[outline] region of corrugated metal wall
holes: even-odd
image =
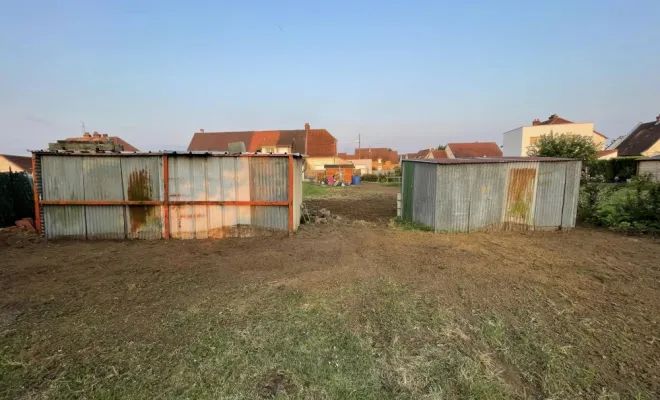
[[[41,156],[41,182],[43,186],[42,200],[120,201],[125,200],[163,200],[162,175],[162,158],[150,156],[141,157],[71,156]],[[105,239],[140,238],[148,239],[161,238],[163,229],[162,206],[124,206],[44,205],[43,210],[44,219],[43,224],[47,238],[74,238]]]
[[[565,194],[564,190],[566,185],[566,168],[569,163],[563,162],[555,162],[551,163],[540,163],[538,169],[537,188],[534,215],[534,225],[536,229],[541,229],[546,228],[555,229],[562,225],[562,218]]]
[[[660,182],[660,160],[654,160],[638,161],[638,175],[642,176],[645,175],[650,175],[652,181],[656,182]]]
[[[42,200],[121,201],[164,201],[163,156],[106,156],[54,155],[38,154],[37,161],[39,178],[37,183]],[[287,157],[231,157],[168,155],[169,195],[168,201],[288,201],[288,178],[289,166]],[[124,238],[156,239],[164,237],[165,229],[164,205],[42,205],[44,234],[49,238],[119,239]],[[172,238],[213,238],[260,235],[289,230],[289,210],[288,206],[262,205],[170,205],[170,234]],[[298,228],[302,198],[302,158],[294,160],[294,229]]]
[[[437,232],[467,232],[488,229],[500,230],[523,229],[551,229],[575,227],[581,163],[577,161],[546,162],[538,161],[501,163],[442,164],[419,162],[404,162],[404,218],[433,226]],[[435,203],[425,190],[430,187],[428,175],[422,172],[430,168],[436,168],[435,191]],[[406,168],[412,172],[411,183],[406,185]],[[406,218],[405,204],[411,204],[410,218]],[[430,214],[434,216],[434,224],[428,223]]]
[[[470,193],[470,177],[472,174],[472,165],[438,165],[437,171],[436,196],[436,221],[435,230],[439,232],[463,232],[468,231],[469,223]]]
[[[582,165],[580,161],[576,161],[574,162],[568,162],[566,166],[566,176],[564,192],[564,198],[562,216],[562,222],[561,226],[564,228],[571,228],[575,227],[578,206],[580,187],[580,180]]]
[[[434,227],[435,223],[435,205],[436,191],[437,165],[433,164],[420,164],[415,165],[413,173],[412,204],[412,220],[419,222],[430,227]]]
[[[302,193],[303,175],[305,160],[301,158],[302,159],[294,159],[294,171],[293,175],[294,179],[293,181],[294,183],[293,187],[294,193]],[[294,230],[298,229],[300,224],[302,204],[302,196],[294,196],[294,202],[293,206],[294,210]]]
[[[534,224],[535,199],[537,178],[539,162],[517,162],[507,164],[508,169],[506,185],[506,192],[503,222],[503,229],[523,229]]]
[[[402,179],[402,210],[401,215],[403,220],[408,221],[413,221],[412,211],[413,209],[413,199],[412,195],[414,186],[414,170],[419,163],[403,162]]]
[[[488,228],[491,229],[500,229],[502,224],[502,216],[504,212],[504,203],[508,170],[507,164],[491,164],[473,165],[470,169],[470,175],[471,187],[470,191],[469,222],[468,227],[469,231],[474,231]]]

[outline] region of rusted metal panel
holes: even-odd
[[[470,173],[470,195],[469,220],[468,227],[469,231],[487,230],[491,229],[496,230],[501,228],[503,210],[506,191],[506,182],[507,168],[506,164],[494,164],[486,164],[472,165],[473,169]]]
[[[564,194],[562,216],[562,228],[571,228],[575,227],[578,204],[580,185],[580,178],[582,166],[581,161],[569,161],[566,166],[566,172]]]
[[[504,214],[504,229],[527,229],[534,224],[534,218],[536,183],[539,162],[532,162],[526,163],[520,162],[508,164],[506,199]]]
[[[281,201],[288,200],[288,158],[271,159],[265,158],[252,158],[247,160],[249,161],[250,187],[250,199],[258,201]],[[277,230],[288,230],[288,207],[251,207],[251,224],[266,230],[270,229]]]
[[[255,156],[176,155],[168,154],[169,163],[164,163],[163,155],[78,155],[70,157],[63,154],[54,155],[38,153],[34,165],[39,165],[36,190],[41,194],[41,209],[53,237],[124,238],[162,238],[165,230],[165,180],[167,176],[171,238],[195,238],[262,235],[278,231],[287,232],[298,223],[290,219],[296,211],[299,220],[302,191],[302,178],[291,173],[294,168],[302,170],[302,158]],[[298,180],[297,189],[290,194],[289,183]],[[289,202],[290,198],[298,205],[297,209]],[[201,202],[196,204],[182,204],[185,202]]]
[[[412,176],[414,183],[412,190],[412,220],[430,227],[435,227],[435,214],[436,210],[435,203],[437,175],[437,166],[433,164],[416,164]]]
[[[200,157],[169,157],[169,179],[170,201],[255,201],[254,196],[257,201],[286,201],[286,191],[283,197],[280,189],[272,187],[263,188],[259,185],[277,185],[281,180],[280,172],[286,177],[286,168],[287,158]],[[282,229],[281,221],[288,221],[288,212],[283,215],[278,209],[287,207],[277,206],[265,206],[171,205],[171,220],[170,231],[173,238],[189,239],[194,238],[213,238],[251,236],[258,233],[251,226],[269,229]],[[278,169],[278,164],[284,165],[285,169]],[[256,159],[255,167],[249,164]]]
[[[141,157],[127,157],[119,156],[121,168],[123,196],[126,200],[135,201],[163,200],[162,163],[162,157],[145,156]],[[163,215],[162,206],[126,206],[124,209],[126,222],[125,223],[126,234],[127,238],[146,239],[155,239],[163,237]]]
[[[294,181],[293,185],[294,201],[294,230],[298,229],[300,224],[302,205],[302,193],[303,175],[304,159],[300,158],[294,160],[294,164],[295,168],[293,176]]]
[[[467,232],[469,227],[470,185],[469,179],[473,166],[471,165],[442,165],[438,167],[436,190],[436,232]]]
[[[72,158],[49,156],[42,156],[42,173],[41,180],[43,189],[42,200],[84,200],[84,190],[82,158]],[[85,207],[81,206],[43,206],[45,236],[49,238],[75,238],[82,239],[86,238]]]
[[[200,182],[194,182],[193,157],[170,157],[168,162],[169,166],[169,192],[170,200],[179,200],[183,201],[196,200],[206,200],[205,192],[200,196],[196,191],[201,184],[201,181],[205,176],[198,178]],[[195,220],[197,219],[195,206],[186,205],[182,206],[170,206],[170,233],[173,238],[184,239],[192,239],[196,237]],[[207,237],[206,229],[200,236]]]
[[[115,201],[125,200],[122,185],[122,176],[120,159],[116,157],[110,158],[89,156],[82,158],[82,165],[84,181],[84,196],[86,201],[100,201],[104,200]],[[124,206],[85,206],[85,215],[86,233],[88,239],[121,239],[126,237]]]
[[[428,187],[427,177],[422,173],[416,173],[416,170],[429,166],[437,166],[437,177],[435,191],[435,231],[440,232],[466,232],[487,229],[556,229],[561,225],[574,226],[579,188],[580,162],[564,159],[536,160],[516,159],[480,160],[463,160],[455,162],[404,161],[404,185],[407,177],[413,194],[412,212],[415,216],[414,220],[420,222],[429,211],[425,208],[429,202],[422,189],[417,186]],[[409,178],[405,172],[409,165],[414,165],[414,172]]]
[[[84,187],[82,162],[84,158],[73,158],[50,156],[42,156],[42,172],[43,200],[84,200]]]
[[[235,159],[236,165],[235,170],[237,186],[237,200],[242,200],[247,201],[251,200],[250,195],[250,181],[249,158],[242,158],[240,157]],[[237,212],[238,218],[238,226],[242,228],[251,224],[251,211],[250,207],[243,206],[238,208]]]
[[[46,238],[53,239],[57,238],[68,239],[86,239],[85,211],[85,206],[43,206],[44,224]]]
[[[567,162],[555,162],[551,163],[539,163],[538,172],[536,194],[534,217],[534,229],[556,229],[562,226],[562,211],[564,203],[564,190],[566,179],[566,172]]]

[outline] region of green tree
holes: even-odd
[[[537,139],[536,143],[528,147],[528,155],[536,157],[550,157],[573,158],[583,160],[584,164],[588,164],[594,161],[599,150],[597,146],[590,137],[570,134],[554,134],[551,130],[550,134],[541,136]]]
[[[439,145],[437,148],[437,150],[444,150],[446,149],[446,145]]]

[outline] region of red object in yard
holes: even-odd
[[[31,218],[23,218],[23,219],[16,221],[15,222],[15,226],[23,228],[32,231],[36,231],[33,219]]]

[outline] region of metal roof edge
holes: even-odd
[[[477,164],[500,163],[533,162],[565,162],[572,161],[577,162],[581,161],[580,159],[566,158],[542,157],[496,157],[481,157],[479,158],[469,158],[425,159],[403,159],[402,162],[410,162],[425,163],[441,165]]]
[[[204,156],[227,157],[289,157],[290,155],[296,158],[305,158],[305,155],[298,153],[250,153],[252,152],[237,153],[206,151],[171,151],[137,152],[116,152],[106,151],[108,152],[74,151],[58,150],[54,151],[44,150],[29,150],[32,154],[41,155],[68,156],[161,156],[165,155],[186,156]]]

